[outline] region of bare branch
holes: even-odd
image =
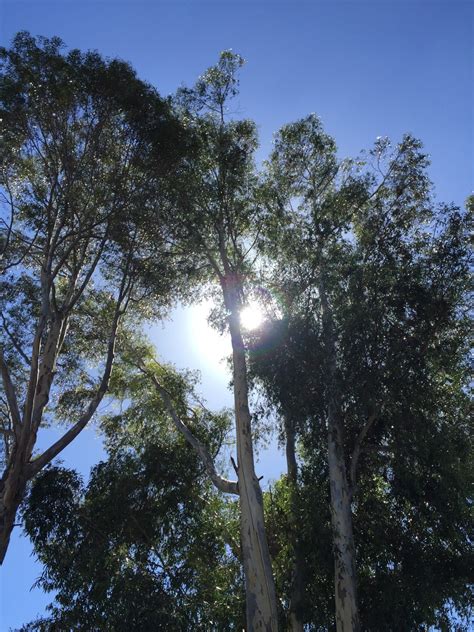
[[[32,478],[36,474],[66,447],[67,447],[89,422],[96,411],[107,391],[115,355],[115,346],[119,321],[122,313],[121,306],[123,297],[117,301],[113,323],[109,338],[106,363],[99,387],[84,413],[79,419],[66,433],[39,456],[30,463],[28,469],[28,478]]]
[[[94,272],[98,264],[103,252],[104,247],[108,237],[108,229],[107,229],[98,247],[97,246],[97,251],[88,271],[85,276],[80,286],[77,290],[74,295],[65,307],[69,312],[77,302],[82,295]]]
[[[30,367],[30,372],[24,409],[24,421],[26,425],[30,424],[34,404],[35,396],[38,380],[38,374],[40,362],[41,342],[47,323],[50,312],[50,303],[49,299],[50,289],[50,279],[42,266],[41,273],[41,312],[38,321],[32,347]]]
[[[11,341],[15,349],[26,363],[29,364],[30,360],[24,351],[16,338],[10,331],[7,325],[6,320],[2,313],[1,316],[3,323],[3,328],[7,334]]]

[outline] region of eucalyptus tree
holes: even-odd
[[[4,559],[18,508],[28,481],[58,455],[90,421],[107,391],[117,344],[127,310],[139,318],[151,292],[156,306],[167,301],[167,292],[176,282],[168,264],[170,248],[166,237],[157,230],[152,245],[146,239],[146,225],[136,217],[146,211],[149,187],[155,188],[167,165],[179,134],[168,108],[152,88],[138,80],[130,66],[120,61],[104,61],[98,54],[73,51],[63,55],[60,39],[37,39],[20,32],[9,50],[1,49],[0,115],[2,128],[0,166],[1,329],[0,360],[2,379],[0,411],[4,469],[0,484],[0,562]],[[41,426],[65,419],[69,426],[62,436],[39,454],[33,453]],[[146,159],[152,152],[155,163],[155,178],[145,172]]]
[[[252,273],[252,259],[255,255],[252,241],[259,224],[259,212],[253,195],[257,181],[252,157],[258,144],[254,122],[227,118],[230,99],[237,94],[237,73],[244,60],[229,51],[222,53],[217,65],[207,70],[199,79],[194,88],[180,90],[175,100],[182,121],[194,139],[192,156],[181,164],[180,176],[169,191],[174,204],[172,211],[173,236],[194,259],[197,267],[202,269],[211,283],[218,287],[231,338],[237,460],[235,467],[238,481],[229,481],[220,477],[201,447],[196,446],[208,463],[215,484],[222,492],[238,494],[240,506],[240,529],[245,580],[248,630],[277,630],[277,605],[271,563],[265,529],[261,487],[255,471],[251,416],[249,407],[246,354],[239,315],[247,299],[246,294]],[[172,401],[168,399],[169,410],[178,425],[182,421],[172,411]],[[155,386],[160,389],[159,382],[154,375]],[[186,433],[186,424],[181,424],[182,431]],[[164,398],[167,394],[161,389]]]
[[[355,630],[361,629],[357,591],[353,514],[362,511],[357,487],[361,469],[369,463],[374,467],[366,492],[377,481],[396,497],[400,482],[404,448],[413,468],[421,468],[422,433],[457,435],[465,447],[469,437],[465,422],[465,356],[467,261],[466,235],[470,217],[453,206],[434,207],[426,174],[427,160],[418,141],[407,135],[392,153],[387,139],[378,139],[374,149],[359,161],[338,161],[334,141],[324,133],[318,119],[312,115],[280,130],[269,165],[268,204],[277,210],[280,220],[269,225],[269,245],[274,252],[276,238],[281,254],[276,266],[277,284],[290,325],[287,347],[267,365],[262,375],[289,425],[303,436],[317,437],[316,447],[325,430],[335,570],[336,629]],[[396,518],[401,529],[412,520],[409,502]],[[451,460],[447,471],[453,472],[457,465]],[[442,464],[437,461],[438,473],[442,476]],[[467,502],[460,494],[460,507]],[[409,449],[415,436],[414,453]]]
[[[93,468],[87,487],[74,471],[58,467],[46,468],[35,480],[24,506],[26,530],[45,569],[38,582],[45,591],[56,593],[47,616],[24,626],[24,630],[46,630],[59,629],[119,631],[163,629],[179,632],[186,630],[216,631],[242,630],[245,616],[236,502],[229,502],[216,493],[199,457],[178,429],[170,424],[167,407],[149,379],[132,365],[117,359],[109,388],[123,404],[102,418],[107,458]],[[217,455],[230,422],[227,414],[211,414],[195,400],[191,376],[177,373],[169,367],[156,365],[154,371],[172,398],[177,412],[187,419],[193,410],[193,432],[204,442],[212,455]],[[150,355],[149,349],[135,350],[140,355]]]

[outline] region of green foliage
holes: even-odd
[[[229,414],[208,412],[197,395],[195,377],[156,363],[149,347],[136,334],[143,320],[159,313],[177,298],[188,297],[194,281],[215,281],[235,295],[215,308],[220,323],[255,290],[257,246],[264,282],[280,300],[272,321],[247,340],[254,382],[298,437],[299,481],[284,476],[265,496],[266,523],[283,623],[291,601],[296,541],[303,554],[304,599],[298,611],[309,630],[333,629],[333,572],[326,445],[329,388],[320,291],[326,294],[335,324],[338,390],[342,395],[345,460],[351,476],[361,618],[365,630],[451,630],[450,607],[468,619],[474,561],[470,544],[472,451],[467,392],[468,236],[474,201],[469,197],[466,212],[450,205],[434,206],[421,143],[407,134],[395,148],[384,137],[356,160],[338,160],[336,145],[314,114],[282,128],[262,177],[252,159],[258,143],[255,123],[229,118],[229,102],[237,93],[242,58],[228,50],[190,89],[183,89],[168,104],[124,63],[74,51],[63,56],[60,39],[38,40],[20,33],[10,50],[1,49],[0,114],[6,124],[2,139],[2,227],[0,238],[5,273],[0,286],[6,360],[19,395],[25,396],[29,350],[44,306],[43,252],[50,258],[47,324],[70,307],[71,288],[82,287],[72,307],[44,420],[77,417],[94,394],[123,278],[128,282],[127,315],[117,334],[117,359],[108,387],[117,404],[101,421],[109,458],[95,467],[87,485],[72,471],[50,466],[33,483],[24,509],[25,527],[45,568],[38,585],[57,594],[46,618],[26,626],[24,630],[240,630],[243,625],[243,595],[236,505],[213,492],[200,460],[169,421],[167,407],[144,372],[157,378],[194,434],[216,458],[231,424]],[[11,430],[2,396],[2,427]]]
[[[170,182],[170,198],[175,201],[172,216],[168,218],[172,233],[182,246],[197,260],[206,280],[214,282],[229,274],[236,275],[241,283],[251,271],[249,259],[252,242],[260,221],[259,217],[260,211],[256,202],[257,178],[253,157],[258,144],[255,122],[248,120],[236,120],[229,113],[230,102],[238,90],[237,74],[243,63],[242,57],[226,50],[221,55],[219,62],[204,73],[193,88],[183,88],[179,90],[173,102],[180,119],[192,139],[188,160],[181,163],[179,177]],[[174,210],[176,206],[184,212],[177,215]]]
[[[337,381],[343,408],[346,464],[353,477],[353,513],[362,622],[366,630],[424,629],[427,624],[449,629],[450,606],[468,618],[471,594],[473,558],[468,533],[472,517],[469,497],[472,480],[472,425],[468,422],[467,314],[470,214],[447,204],[436,207],[430,198],[430,184],[425,173],[427,162],[418,141],[408,136],[391,152],[388,139],[379,139],[372,151],[358,161],[337,162],[334,142],[325,135],[318,120],[312,116],[282,129],[268,165],[267,198],[278,210],[262,244],[269,256],[278,247],[280,256],[273,264],[273,287],[278,287],[283,317],[271,323],[253,343],[251,369],[272,403],[296,432],[300,447],[300,474],[297,509],[300,541],[305,550],[306,602],[304,620],[321,630],[332,626],[332,557],[323,554],[331,549],[327,480],[327,437],[328,377],[326,369],[320,291],[323,286],[335,321],[337,346]],[[286,490],[278,486],[268,509],[276,531],[288,529]],[[273,534],[274,557],[287,572],[294,552]],[[283,574],[278,580],[284,595],[290,592],[288,575]]]
[[[141,81],[129,65],[117,60],[105,60],[96,52],[65,51],[60,38],[35,38],[25,32],[17,34],[10,49],[0,48],[0,117],[2,124],[0,160],[0,296],[2,353],[21,408],[33,387],[31,366],[43,359],[47,339],[56,349],[55,357],[48,360],[52,380],[42,422],[76,419],[87,407],[105,369],[111,334],[118,313],[122,321],[120,327],[135,327],[146,318],[161,315],[182,289],[185,269],[163,223],[150,213],[165,202],[161,184],[176,168],[185,145],[185,131],[166,103],[151,86]],[[8,433],[12,429],[11,415],[1,386],[0,424]],[[1,457],[7,467],[14,445],[10,436],[6,434]],[[155,228],[150,239],[150,220]],[[128,310],[128,324],[123,316]]]
[[[87,487],[73,471],[51,466],[39,476],[33,485],[24,510],[25,528],[45,569],[38,583],[44,590],[57,592],[49,618],[31,624],[24,629],[131,630],[153,629],[186,630],[236,630],[242,627],[242,590],[240,565],[235,555],[239,553],[236,507],[213,492],[199,459],[180,434],[172,430],[161,402],[150,391],[149,380],[137,375],[127,381],[126,397],[131,401],[122,414],[111,416],[106,420],[108,459],[94,467]],[[175,384],[174,396],[189,388],[184,378],[168,369],[161,369],[161,376],[167,375],[167,388]],[[114,388],[118,391],[121,380],[116,371]]]

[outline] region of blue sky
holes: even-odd
[[[451,0],[409,0],[337,1],[260,0],[179,1],[62,0],[54,3],[41,0],[0,1],[0,43],[6,46],[17,31],[25,29],[37,35],[59,35],[69,47],[98,49],[103,55],[129,60],[141,76],[154,84],[163,95],[174,92],[182,83],[191,84],[203,70],[216,61],[220,50],[231,48],[248,60],[241,77],[241,91],[237,102],[238,114],[256,120],[262,138],[258,158],[263,160],[271,147],[272,134],[282,125],[314,111],[321,116],[327,131],[336,137],[341,155],[355,155],[382,134],[398,140],[405,131],[421,138],[432,160],[431,173],[438,199],[462,204],[473,188],[473,25],[474,3]],[[0,632],[31,620],[49,600],[38,589],[29,590],[41,569],[30,556],[29,542],[16,536],[8,553],[1,580],[2,614]],[[198,333],[187,314],[179,310],[164,331],[158,327],[152,332],[163,357],[182,367],[199,368],[203,371],[204,393],[212,407],[231,403],[225,388],[227,379],[214,357],[203,359],[202,351],[193,341]],[[63,456],[65,462],[87,474],[89,466],[101,456],[100,441],[90,429]],[[280,461],[274,451],[260,463],[268,477],[278,470]]]

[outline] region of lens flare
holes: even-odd
[[[262,324],[264,317],[261,308],[255,304],[250,304],[241,310],[240,315],[240,321],[242,326],[244,330],[251,331],[256,329]]]

